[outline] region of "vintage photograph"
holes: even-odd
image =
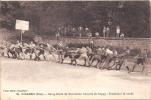
[[[151,2],[147,0],[145,1],[129,1],[125,0],[117,1],[111,1],[106,1],[0,1],[0,100],[77,100],[116,99],[151,99],[151,24]]]

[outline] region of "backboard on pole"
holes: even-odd
[[[19,30],[21,30],[28,31],[29,29],[29,21],[19,20],[17,18],[15,28]]]

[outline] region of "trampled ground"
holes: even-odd
[[[90,67],[92,68],[81,66],[75,66],[67,64],[60,64],[53,61],[39,61],[21,60],[17,60],[5,58],[0,58],[1,76],[1,92],[2,100],[35,100],[66,99],[79,99],[77,98],[84,99],[120,99],[122,98],[127,99],[129,98],[134,99],[151,99],[151,76],[148,69],[148,74],[145,73],[147,72],[142,73],[138,72],[128,73],[127,72],[123,67],[121,71],[109,70],[101,70],[94,68]],[[140,69],[136,69],[137,72]],[[20,93],[18,94],[15,93]]]

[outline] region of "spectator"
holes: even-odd
[[[99,32],[95,32],[95,37],[99,37]]]
[[[106,27],[106,37],[109,37],[110,32],[110,28],[108,27]]]
[[[90,48],[93,48],[94,42],[92,38],[92,36],[89,40]]]
[[[60,35],[63,36],[64,34],[64,26],[61,26],[59,32],[60,30]]]
[[[89,36],[90,31],[89,28],[86,27],[85,30],[85,35],[83,36]]]
[[[64,33],[63,31],[65,37],[66,35],[67,37],[67,27],[64,27]]]
[[[89,30],[90,29],[86,27],[85,30],[86,31],[88,32]]]
[[[90,32],[87,33],[87,34],[90,39],[92,37],[92,33]]]
[[[83,34],[83,27],[80,26],[78,29],[79,35],[80,38]]]
[[[103,30],[103,37],[106,37],[106,27],[104,25]]]
[[[76,35],[76,29],[74,28],[72,28],[72,36],[75,37]]]
[[[125,37],[125,34],[123,33],[121,33],[120,37],[123,38]]]
[[[57,31],[56,35],[57,41],[59,39],[60,35],[61,34]]]
[[[116,28],[116,37],[120,37],[120,27],[119,24]]]
[[[88,29],[90,28],[85,28],[85,32],[87,37],[92,37],[92,32]]]

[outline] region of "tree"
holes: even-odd
[[[30,31],[35,33],[38,34],[43,34],[54,35],[58,27],[64,26],[68,26],[69,25],[74,27],[78,27],[81,25],[85,27],[89,27],[92,31],[93,32],[99,31],[101,34],[103,26],[106,25],[109,19],[112,21],[112,25],[113,29],[119,24],[121,27],[121,31],[127,33],[127,36],[132,37],[148,37],[150,36],[149,25],[149,2],[147,1],[127,1],[123,2],[115,1],[114,2],[110,1],[111,2],[105,1],[97,1],[93,2],[89,1],[67,1],[69,2],[61,1],[58,2],[54,1],[47,1],[43,2],[37,1],[31,1],[27,2],[21,1],[7,2],[2,1],[0,5],[1,12],[0,17],[0,27],[2,27],[6,28],[10,30],[14,30],[15,28],[15,23],[16,19],[26,20],[30,21]],[[120,6],[118,5],[121,4]]]

